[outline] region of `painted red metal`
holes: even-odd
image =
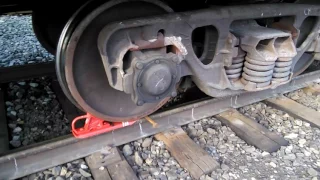
[[[86,115],[80,116],[75,118],[72,122],[72,134],[77,138],[86,138],[98,135],[103,133],[108,132],[134,124],[137,121],[117,122],[109,122],[95,117],[88,113]],[[76,122],[83,120],[84,119],[85,119],[85,123],[83,127],[79,128],[75,127]]]

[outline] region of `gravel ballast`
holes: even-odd
[[[320,134],[320,129],[311,127],[309,123],[293,118],[286,113],[270,107],[262,103],[257,103],[240,109],[241,112],[250,117],[254,117],[257,121],[269,129],[280,134],[289,141],[289,146],[283,147],[276,153],[272,153],[270,158],[266,159],[265,163],[274,166],[273,173],[269,171],[276,179],[317,179],[317,173],[308,173],[311,172],[317,171],[320,166],[319,152],[320,142],[319,138]],[[271,167],[267,165],[264,169],[267,171]]]
[[[126,144],[120,148],[123,154],[139,178],[145,180],[143,179],[151,180],[156,179],[163,180],[186,179],[192,179],[189,173],[178,164],[176,160],[172,157],[168,151],[166,150],[165,145],[162,141],[158,141],[149,136],[148,138],[141,139],[130,143]]]
[[[297,101],[297,102],[315,110],[320,112],[320,94],[313,94],[310,92],[306,92],[301,89],[299,89],[299,90],[285,94],[285,96],[286,96],[291,99]],[[313,87],[316,88],[320,89],[320,85],[318,84],[314,84]]]
[[[200,179],[282,179],[310,179],[314,180],[318,178],[320,165],[319,152],[320,142],[319,138],[320,134],[320,129],[310,127],[310,124],[294,118],[283,112],[269,107],[262,103],[257,103],[239,109],[239,111],[248,116],[253,118],[267,128],[280,134],[290,142],[289,146],[283,147],[278,151],[273,153],[264,152],[254,147],[249,145],[237,136],[230,128],[223,125],[217,119],[213,118],[204,119],[200,121],[190,124],[184,127],[189,136],[198,144],[221,163],[221,168],[215,171],[210,175],[204,176]]]
[[[83,159],[79,159],[74,161],[48,169],[47,170],[32,174],[28,176],[21,178],[21,180],[91,180],[93,179],[89,168],[86,163]]]
[[[9,130],[11,134],[11,138],[10,143],[13,148],[17,148],[23,146],[28,145],[57,137],[71,133],[70,128],[70,122],[65,116],[55,95],[50,88],[51,82],[50,78],[42,77],[44,78],[38,78],[25,81],[15,82],[9,83],[7,90],[7,97],[5,102],[7,114]]]
[[[0,17],[0,67],[5,67],[35,63],[45,62],[54,60],[54,56],[46,51],[40,44],[35,35],[33,31],[31,19],[31,15],[15,16],[9,16],[5,15]]]

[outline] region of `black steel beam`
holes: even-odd
[[[9,142],[8,125],[6,116],[6,112],[5,101],[4,94],[6,90],[6,89],[5,85],[0,85],[0,130],[1,128],[0,135],[0,154],[4,152],[9,150]]]
[[[305,87],[311,83],[311,82],[320,78],[320,71],[316,71],[296,77],[289,83],[281,86],[275,89],[271,89],[257,92],[247,92],[237,95],[222,98],[208,99],[156,114],[151,116],[159,126],[153,127],[149,122],[142,120],[134,124],[134,125],[86,139],[76,139],[72,136],[68,136],[58,141],[56,140],[50,143],[44,144],[40,146],[35,145],[31,148],[22,151],[16,150],[18,151],[0,157],[0,179],[15,179],[64,163],[77,159],[85,157],[101,149],[106,146],[117,146],[152,135],[173,127],[184,125],[197,120],[215,115],[231,108],[236,108],[255,103],[274,96],[296,90]]]
[[[53,62],[45,62],[47,63],[27,64],[29,65],[18,66],[6,67],[0,68],[0,83],[4,83],[26,79],[45,76],[55,76],[55,63]]]

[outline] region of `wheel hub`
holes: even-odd
[[[141,79],[141,83],[145,86],[142,86],[141,90],[146,93],[155,96],[160,95],[166,91],[169,88],[172,81],[172,75],[168,66],[162,64],[158,64],[150,67],[149,69],[145,70],[144,74]]]
[[[180,57],[174,53],[165,54],[157,52],[152,52],[152,58],[142,59],[134,58],[133,63],[135,64],[135,68],[132,68],[133,75],[131,77],[133,78],[125,78],[124,84],[128,90],[132,83],[133,82],[132,90],[129,91],[132,96],[132,100],[139,106],[140,106],[146,103],[152,103],[159,102],[167,98],[176,96],[176,85],[179,81],[181,76],[181,69],[179,63],[181,61],[174,61]],[[144,57],[143,55],[139,58]]]

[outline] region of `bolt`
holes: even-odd
[[[139,101],[138,101],[137,105],[140,106],[142,106],[144,103],[145,102],[141,100]]]
[[[138,83],[137,86],[140,87],[143,85],[140,83]]]
[[[137,69],[141,69],[140,70],[143,68],[143,64],[138,62],[139,63],[135,63],[137,64],[135,65]]]
[[[176,75],[172,75],[172,78],[175,79],[176,77]]]
[[[155,63],[158,64],[161,62],[158,60],[156,60]]]
[[[173,62],[178,63],[179,63],[179,57],[175,56],[172,58]]]
[[[157,95],[156,100],[159,100],[161,98],[158,96]]]
[[[177,91],[176,93],[175,91],[171,93],[172,98],[173,97],[176,97],[177,95]]]

